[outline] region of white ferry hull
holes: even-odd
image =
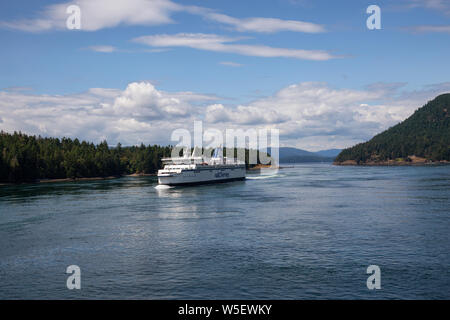
[[[232,181],[241,180],[245,180],[245,166],[237,166],[239,167],[225,168],[212,168],[202,169],[184,170],[180,173],[175,173],[160,175],[158,175],[158,183],[162,185],[187,185],[198,184],[215,183]]]

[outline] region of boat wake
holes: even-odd
[[[174,188],[173,186],[165,185],[158,185],[154,187],[155,189],[160,190],[165,190],[169,189]]]
[[[253,180],[268,179],[278,177],[282,177],[283,175],[278,174],[275,174],[271,175],[263,175],[257,176],[251,177],[253,176],[248,176],[245,178],[249,180]]]

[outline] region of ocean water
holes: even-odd
[[[316,299],[450,299],[450,166],[432,167],[337,167],[330,164],[301,164],[264,176],[251,173],[246,181],[193,187],[157,188],[155,177],[125,178],[103,181],[78,182],[0,186],[0,299]],[[369,290],[366,285],[368,265],[378,265],[381,271],[381,290]],[[66,269],[71,264],[81,268],[81,290],[68,290]]]

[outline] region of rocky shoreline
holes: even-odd
[[[431,166],[440,165],[449,165],[450,162],[446,160],[438,161],[432,161],[428,159],[414,156],[410,156],[406,159],[401,159],[403,158],[384,160],[385,161],[372,160],[364,162],[359,162],[359,163],[355,160],[346,160],[342,162],[333,162],[334,165],[343,166],[424,166],[433,165]]]
[[[269,164],[270,165],[262,164],[258,164],[254,166],[246,170],[248,170],[249,171],[265,169],[281,169],[281,167],[277,166],[273,166]]]
[[[148,174],[144,173],[134,173],[132,174],[126,175],[124,176],[131,177],[140,177],[153,176],[157,176],[157,173],[152,173]]]

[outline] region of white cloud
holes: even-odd
[[[408,3],[409,7],[417,8],[415,7],[424,8],[425,8],[439,11],[448,14],[450,14],[450,2],[447,0],[408,0]]]
[[[86,31],[96,31],[101,29],[115,27],[121,25],[144,25],[148,26],[172,23],[171,14],[177,11],[183,10],[183,7],[169,0],[132,0],[122,1],[100,0],[79,0],[47,6],[36,19],[28,19],[6,22],[0,22],[0,26],[30,32],[37,32],[51,30],[64,30],[66,27],[66,21],[69,16],[66,12],[67,7],[74,4],[79,6],[81,10],[81,30]]]
[[[129,84],[125,90],[97,88],[93,88],[84,93],[61,96],[57,95],[36,95],[13,91],[0,91],[0,117],[3,121],[2,129],[9,132],[20,131],[30,134],[37,134],[60,137],[65,136],[73,137],[98,142],[106,138],[110,143],[137,144],[141,142],[150,143],[169,143],[170,133],[173,129],[185,126],[194,116],[198,116],[197,104],[215,100],[218,97],[188,92],[180,92],[170,93],[158,90],[148,82],[137,82]]]
[[[255,32],[272,33],[282,31],[288,31],[312,33],[324,32],[325,28],[320,25],[308,22],[270,18],[262,18],[258,17],[241,19],[218,13],[210,9],[201,7],[178,4],[170,0],[130,0],[124,1],[118,0],[76,0],[47,6],[39,13],[37,18],[0,22],[0,26],[30,32],[38,32],[52,30],[64,30],[66,26],[66,20],[69,16],[66,12],[67,7],[71,5],[78,5],[81,10],[81,31],[95,31],[106,28],[116,27],[122,25],[139,25],[150,26],[168,24],[174,22],[171,17],[175,12],[184,12],[201,16],[216,22],[232,26],[234,30],[241,32]]]
[[[229,61],[223,61],[218,64],[220,64],[226,66],[236,67],[240,67],[244,65],[242,64],[241,64]]]
[[[415,8],[434,10],[442,14],[446,15],[450,15],[450,0],[404,0],[401,3],[401,7],[410,9]],[[403,30],[408,31],[414,33],[450,33],[450,25],[418,25],[414,26],[408,26],[403,28]]]
[[[422,90],[409,92],[403,92],[399,91],[404,84],[399,83],[389,84],[376,83],[363,90],[345,89],[335,89],[330,87],[325,83],[306,82],[292,85],[282,89],[272,96],[267,98],[256,100],[245,106],[227,107],[220,104],[207,106],[205,120],[211,123],[220,124],[224,127],[232,126],[262,126],[268,128],[276,127],[280,129],[280,137],[282,145],[294,146],[310,150],[346,147],[365,140],[410,116],[416,109],[432,98],[441,93],[450,91],[450,83],[446,83],[435,86],[426,87]]]
[[[251,106],[244,106],[240,105],[235,108],[227,108],[221,104],[213,104],[206,108],[205,120],[210,123],[230,122],[235,125],[250,125],[273,124],[277,124],[288,120],[289,118],[280,114],[280,113],[275,110],[266,110],[264,111],[259,108]]]
[[[95,46],[92,46],[88,47],[88,49],[96,52],[107,53],[109,53],[117,51],[117,48],[113,47],[115,46],[103,45],[99,45]]]
[[[165,34],[144,36],[133,39],[132,41],[154,47],[187,47],[202,50],[218,52],[225,52],[239,54],[248,56],[265,57],[279,57],[300,59],[322,61],[337,58],[326,51],[278,48],[260,45],[254,45],[236,44],[234,43],[242,38],[232,38],[213,34],[189,33],[179,33],[174,35]]]
[[[218,52],[223,44],[223,43],[232,42],[237,40],[237,39],[229,37],[212,34],[190,33],[177,33],[179,34],[171,35],[166,34],[143,36],[133,39],[133,41],[139,43],[157,47],[172,47],[181,46],[204,49],[205,50],[214,50],[216,47]]]
[[[100,88],[93,88],[84,93],[68,95],[39,95],[21,91],[0,91],[0,117],[3,130],[10,132],[21,130],[26,133],[60,137],[69,136],[96,142],[106,139],[112,144],[120,142],[125,145],[144,143],[168,144],[172,130],[180,128],[192,130],[194,120],[204,120],[204,130],[211,128],[223,129],[274,128],[280,129],[281,145],[294,146],[310,150],[349,146],[368,139],[374,135],[408,117],[419,107],[439,94],[450,91],[450,83],[426,86],[420,90],[406,91],[403,83],[376,83],[359,90],[330,87],[327,83],[307,82],[290,85],[280,90],[273,95],[244,105],[230,106],[218,103],[219,97],[189,92],[166,92],[158,89],[148,82],[135,82],[129,84],[124,90]]]
[[[417,33],[449,33],[450,35],[450,25],[420,25],[422,26],[418,26],[408,27],[407,30]]]
[[[234,30],[241,32],[249,32],[272,33],[283,31],[288,31],[310,33],[320,33],[326,31],[324,26],[308,22],[289,20],[283,20],[275,18],[265,18],[259,17],[239,19],[224,14],[209,12],[204,14],[205,18],[221,23],[232,26]]]
[[[125,116],[130,116],[136,119],[144,119],[148,120],[153,119],[157,119],[173,117],[187,117],[192,111],[190,105],[184,101],[178,98],[157,90],[153,85],[147,82],[142,82],[140,83],[133,83],[129,84],[124,92],[120,96],[116,98],[111,108],[104,108],[107,113],[111,111],[116,115]]]

